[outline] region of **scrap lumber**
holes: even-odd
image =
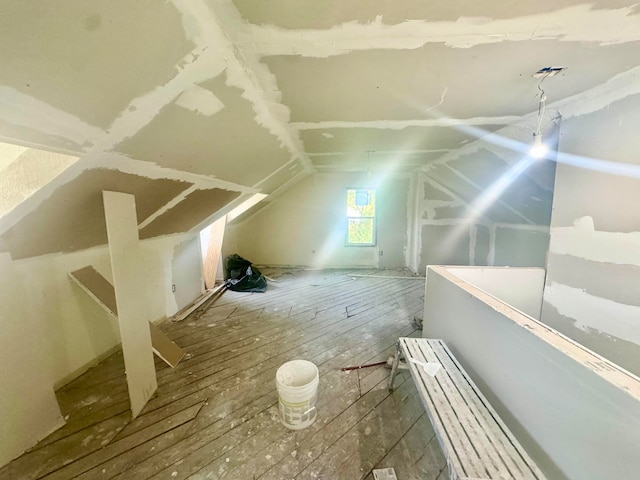
[[[70,278],[111,315],[117,318],[117,310],[115,292],[113,285],[92,266],[88,266],[69,273]],[[173,369],[184,356],[185,352],[163,332],[155,325],[149,322],[153,352]]]

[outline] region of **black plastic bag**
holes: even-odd
[[[232,291],[255,292],[265,292],[267,287],[267,283],[265,278],[257,268],[252,267],[252,263],[236,254],[233,254],[225,258],[225,277],[227,288]]]

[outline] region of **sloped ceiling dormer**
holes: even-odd
[[[531,75],[542,66],[569,67],[543,84],[548,106],[542,131],[557,143],[560,118],[587,114],[638,90],[640,31],[639,7],[624,1],[467,2],[278,0],[70,1],[43,0],[39,2],[5,1],[0,18],[0,137],[0,175],[3,179],[0,214],[0,249],[20,258],[77,250],[106,243],[100,192],[105,189],[135,194],[141,239],[198,229],[256,192],[271,194],[287,188],[303,177],[316,172],[363,171],[382,168],[405,172],[420,171],[469,204],[514,166],[531,140],[537,121],[541,79]],[[487,215],[497,221],[548,224],[553,184],[552,165],[532,167],[500,194]]]

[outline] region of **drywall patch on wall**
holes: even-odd
[[[640,297],[640,266],[624,265],[592,261],[571,255],[558,254],[550,253],[548,262],[550,275],[555,282],[581,289],[590,294],[599,297],[609,299],[616,302],[630,305],[637,304]]]
[[[560,314],[556,308],[545,300],[542,305],[542,319],[543,323],[557,330],[571,339],[590,349],[609,360],[611,360],[630,372],[640,377],[640,349],[637,344],[630,341],[614,337],[609,334],[590,329],[584,330],[577,327],[572,319]]]
[[[238,37],[245,43],[252,46],[259,55],[297,55],[311,57],[326,57],[344,54],[359,50],[378,49],[417,49],[428,43],[441,43],[452,48],[466,48],[491,43],[525,41],[533,39],[552,39],[563,42],[586,42],[606,45],[640,41],[640,22],[633,6],[616,9],[592,9],[590,5],[583,4],[548,12],[507,19],[484,19],[461,17],[454,21],[439,21],[433,22],[413,20],[393,25],[383,24],[381,16],[372,22],[364,24],[353,22],[341,24],[325,30],[291,30],[268,25],[251,25],[242,29]]]
[[[593,261],[622,265],[631,265],[640,266],[640,231],[627,233],[599,231],[595,229],[593,218],[589,216],[578,218],[571,227],[552,227],[551,234],[550,252],[561,255],[566,254]]]
[[[224,104],[210,91],[195,84],[194,86],[187,89],[176,99],[175,103],[179,106],[191,111],[207,116],[210,116],[215,114],[224,108]]]
[[[633,305],[622,304],[608,299],[594,296],[587,293],[583,290],[551,281],[545,288],[544,298],[547,303],[556,308],[559,314],[569,318],[575,322],[575,326],[585,331],[592,329],[633,343],[640,346],[640,307]]]

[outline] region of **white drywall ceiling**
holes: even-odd
[[[550,107],[542,125],[545,134],[557,113],[573,116],[602,108],[638,90],[640,23],[639,8],[631,1],[546,0],[539,2],[441,2],[368,0],[315,2],[311,0],[192,0],[113,2],[42,0],[36,7],[18,0],[4,2],[0,25],[0,60],[4,74],[0,80],[0,141],[73,155],[80,159],[59,175],[44,175],[43,187],[0,218],[0,236],[28,219],[32,235],[38,238],[38,214],[52,197],[58,200],[87,169],[112,177],[114,169],[129,175],[191,183],[190,189],[168,199],[148,218],[158,218],[202,190],[227,191],[218,201],[258,192],[269,194],[286,189],[314,171],[412,170],[421,169],[463,199],[474,199],[486,186],[486,180],[500,177],[522,155],[491,144],[493,134],[529,143],[536,119],[540,79],[531,76],[539,67],[568,66],[567,70],[543,83]],[[536,224],[547,222],[553,170],[519,178],[520,196],[501,199],[502,204],[486,213],[508,211],[514,221]],[[209,210],[200,212],[200,225],[225,213],[217,200]],[[166,216],[164,232],[195,228]],[[491,152],[491,161],[475,166],[475,154],[485,148]],[[8,164],[15,153],[0,151],[0,166]],[[52,248],[33,246],[30,255],[50,253]],[[443,163],[448,170],[430,168]],[[505,221],[503,213],[493,220]]]

